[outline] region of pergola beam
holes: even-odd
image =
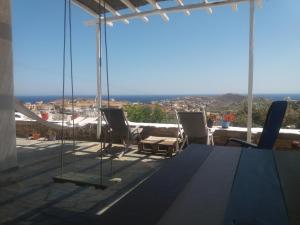
[[[203,2],[200,3],[190,4],[182,6],[176,6],[167,8],[157,9],[150,10],[141,12],[142,13],[132,13],[120,16],[116,16],[108,17],[106,21],[112,23],[122,20],[127,19],[131,19],[138,18],[142,16],[148,16],[165,13],[174,13],[183,12],[187,10],[191,11],[194,10],[198,10],[217,7],[228,5],[252,1],[250,0],[222,0],[224,1],[211,2],[207,3]],[[94,20],[90,20],[86,21],[86,24],[91,25],[98,23],[99,21],[92,19]]]
[[[105,1],[105,4],[103,0],[96,0],[99,4],[100,2],[100,5],[110,12],[115,16],[120,17],[122,16],[119,12],[112,7],[106,2]],[[129,20],[125,18],[124,20],[123,18],[123,21],[125,24],[129,24]]]
[[[208,7],[210,8],[207,8],[207,10],[208,14],[212,14],[213,13],[212,8]],[[206,4],[209,4],[208,0],[204,0],[205,5]]]
[[[82,9],[92,16],[98,16],[94,11],[79,1],[77,0],[72,0],[72,4],[73,3],[78,6],[78,7]]]
[[[129,1],[131,0],[121,0],[121,2],[134,12],[138,13],[142,12]],[[146,16],[142,16],[144,17],[140,17],[146,22],[150,21],[149,20]]]
[[[183,0],[176,0],[177,2],[180,6],[184,6]],[[186,9],[185,14],[189,16],[191,14],[189,10],[187,10]]]
[[[95,13],[95,12],[85,5],[81,3],[82,2],[76,0],[72,0],[72,4],[73,3],[80,8],[85,11],[92,16],[97,17],[99,17],[99,15]],[[86,26],[96,25],[95,24],[95,22],[93,22],[90,20],[91,21],[87,21],[85,22]],[[111,22],[107,22],[107,25],[112,26],[113,26],[113,23]]]
[[[161,9],[160,5],[154,0],[145,0],[150,4],[151,4],[153,8],[160,11]],[[169,18],[165,12],[160,12],[162,13],[159,13],[165,22],[168,22],[169,20]]]

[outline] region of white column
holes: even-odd
[[[251,142],[251,137],[252,119],[252,112],[253,92],[253,60],[254,56],[253,52],[254,46],[254,0],[250,0],[250,23],[249,42],[249,62],[248,81],[248,109],[247,128],[247,142]]]
[[[14,92],[13,87],[14,83],[13,76],[13,68],[12,45],[12,40],[11,17],[11,0],[0,0],[0,171],[12,168],[17,166],[16,138],[15,120],[14,113]]]
[[[98,20],[99,21],[96,25],[96,60],[97,72],[96,76],[97,80],[97,85],[96,100],[96,104],[98,113],[97,130],[97,140],[100,140],[101,131],[102,119],[100,111],[100,109],[102,105],[102,98],[101,75],[101,38],[100,29],[101,23],[99,17]]]

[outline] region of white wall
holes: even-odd
[[[11,18],[11,0],[0,0],[0,171],[12,168],[17,166],[16,138],[15,122],[14,115],[14,104],[13,79],[13,70],[12,47],[12,41]]]

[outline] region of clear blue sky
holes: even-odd
[[[192,11],[192,16],[187,16],[182,13],[169,15],[171,21],[167,23],[158,16],[151,16],[149,22],[145,23],[141,20],[131,20],[129,26],[119,22],[108,28],[108,42],[110,89],[112,94],[190,94],[247,93],[249,20],[249,4],[241,3],[237,12],[233,12],[229,6],[214,9],[213,15],[209,15],[206,11]],[[13,0],[13,28],[15,95],[61,95],[62,85],[63,8],[63,0]],[[255,16],[255,44],[254,93],[300,93],[300,0],[265,0],[262,9],[256,9]],[[72,6],[74,78],[75,82],[75,94],[96,94],[95,27],[86,27],[83,22],[92,17],[78,7]],[[67,80],[69,89],[71,81]]]

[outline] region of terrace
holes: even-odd
[[[290,224],[295,225],[300,224],[298,212],[300,206],[298,152],[291,151],[291,141],[300,139],[300,131],[295,129],[281,129],[275,148],[282,151],[251,150],[238,147],[221,147],[229,137],[235,137],[254,142],[259,139],[261,128],[252,128],[253,50],[254,9],[255,0],[204,1],[200,3],[184,5],[183,1],[176,1],[177,5],[162,8],[159,1],[148,0],[97,1],[73,0],[76,4],[93,15],[95,19],[86,22],[88,26],[95,25],[97,38],[97,108],[101,107],[101,67],[99,58],[101,54],[100,29],[99,24],[104,23],[110,26],[119,21],[127,24],[134,17],[147,22],[152,15],[158,15],[165,21],[169,20],[168,13],[184,12],[188,16],[193,10],[202,9],[212,13],[214,7],[229,5],[236,11],[239,3],[249,2],[250,14],[248,107],[248,127],[231,127],[227,129],[215,126],[215,146],[191,145],[181,153],[170,158],[163,155],[137,151],[137,146],[132,145],[127,153],[121,157],[100,156],[102,124],[101,119],[84,129],[76,128],[76,140],[72,141],[72,132],[66,132],[64,146],[61,141],[29,140],[25,138],[32,130],[38,130],[43,138],[49,130],[45,125],[32,121],[14,121],[14,101],[12,67],[12,46],[11,39],[10,0],[0,1],[0,48],[5,50],[1,57],[0,83],[5,87],[0,90],[1,117],[0,132],[0,173],[0,224],[147,224],[262,224]],[[107,188],[103,190],[96,189],[92,186],[78,186],[73,183],[54,183],[52,177],[67,172],[81,172],[105,180]],[[175,136],[177,124],[130,123],[144,127],[143,137],[152,136]],[[153,8],[141,12],[143,4]],[[114,142],[113,150],[123,147]],[[103,12],[111,16],[105,19]]]
[[[60,141],[42,141],[17,138],[18,166],[18,170],[12,170],[1,173],[0,186],[0,224],[90,224],[88,221],[98,214],[104,209],[108,207],[141,182],[152,174],[158,169],[167,161],[164,156],[137,153],[137,149],[134,148],[122,158],[117,158],[113,160],[113,175],[111,176],[110,165],[110,160],[106,157],[103,158],[103,174],[106,176],[115,178],[105,190],[100,190],[93,187],[82,187],[69,183],[54,183],[52,178],[60,173],[60,153],[61,145]],[[64,150],[64,171],[78,171],[94,175],[98,175],[99,171],[99,159],[97,153],[100,147],[99,142],[88,142],[76,141],[76,155],[73,154],[72,141],[66,142]]]

